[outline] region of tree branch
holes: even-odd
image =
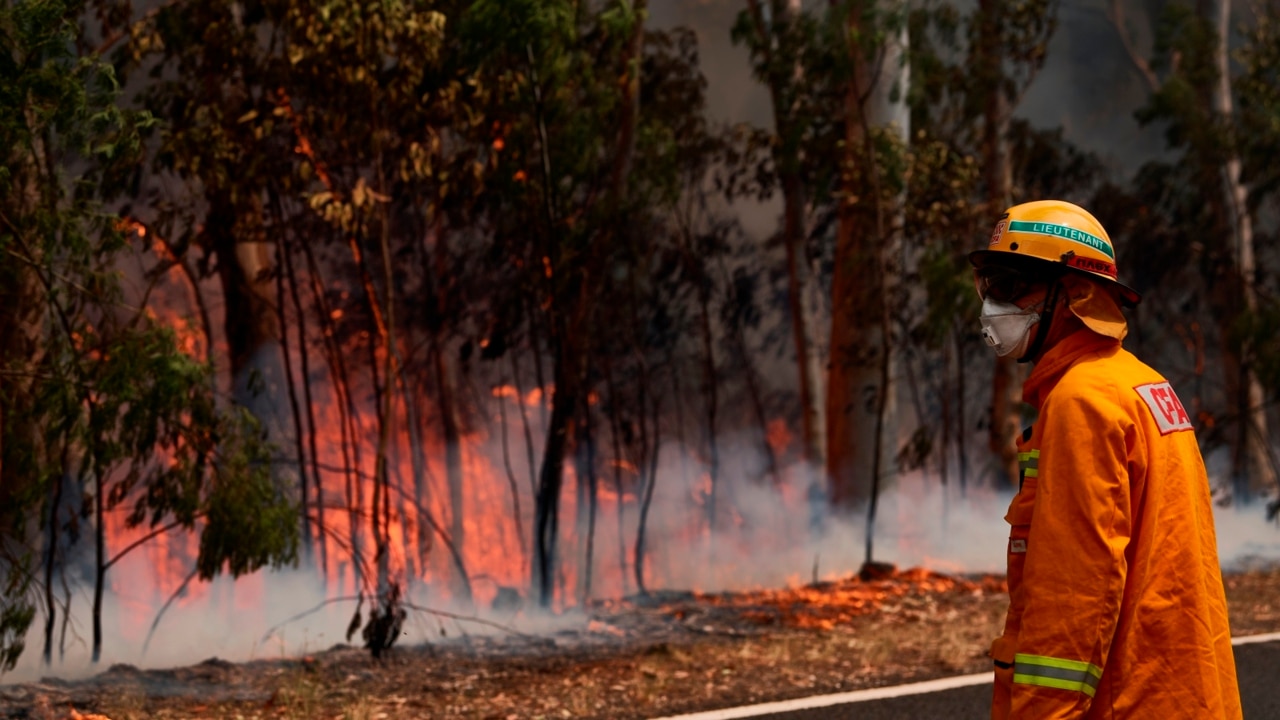
[[[1136,49],[1125,25],[1124,6],[1123,0],[1111,0],[1110,5],[1105,14],[1114,26],[1129,59],[1147,84],[1149,91],[1153,94],[1159,90],[1160,84],[1159,80],[1147,61]]]

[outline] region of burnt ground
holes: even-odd
[[[68,718],[324,718],[362,720],[389,718],[472,718],[480,720],[555,718],[633,719],[885,685],[989,670],[986,648],[999,631],[1007,604],[1003,577],[951,577],[915,570],[782,590],[722,594],[664,593],[645,599],[597,605],[581,628],[540,637],[520,635],[461,637],[423,646],[393,649],[378,661],[361,648],[342,646],[297,659],[231,663],[213,658],[192,667],[145,671],[117,665],[92,679],[0,686],[0,717],[50,720]],[[1234,635],[1280,631],[1280,567],[1229,574],[1226,583]]]

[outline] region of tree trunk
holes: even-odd
[[[596,440],[592,409],[589,401],[584,401],[581,407],[582,418],[581,431],[576,439],[576,474],[579,490],[579,520],[580,536],[585,542],[582,572],[580,573],[581,583],[580,599],[584,609],[591,596],[594,564],[595,537],[598,506],[598,478],[596,468]]]
[[[1247,341],[1238,349],[1239,357],[1223,365],[1234,368],[1236,375],[1227,385],[1238,389],[1234,395],[1239,423],[1236,451],[1233,455],[1233,476],[1236,480],[1236,494],[1242,501],[1275,486],[1278,478],[1267,449],[1270,441],[1263,389],[1252,367],[1253,353],[1252,343]],[[1247,189],[1241,181],[1241,160],[1232,142],[1228,142],[1227,156],[1221,168],[1223,203],[1233,242],[1232,255],[1236,269],[1232,292],[1238,293],[1238,303],[1246,314],[1253,315],[1258,309],[1256,282],[1257,275],[1252,220],[1247,204]],[[1217,33],[1215,60],[1217,74],[1213,97],[1213,110],[1224,128],[1232,128],[1234,124],[1229,57],[1231,7],[1229,0],[1217,0],[1215,24]],[[1233,347],[1227,352],[1238,352]]]
[[[624,500],[624,485],[622,479],[623,466],[621,421],[619,417],[621,402],[614,379],[612,363],[606,359],[604,367],[606,387],[609,400],[610,435],[613,459],[613,476],[616,499],[616,516],[620,581],[621,592],[624,597],[628,592],[629,577],[627,572],[626,547],[624,528],[625,513]]]
[[[1001,86],[1003,57],[1000,42],[987,42],[975,46],[976,68],[984,95],[982,134],[982,158],[986,190],[987,216],[994,222],[1011,204],[1011,163],[1006,139],[1009,117],[1009,102]],[[989,428],[988,447],[996,467],[996,487],[1003,489],[1012,489],[1019,475],[1016,444],[1022,421],[1020,411],[1025,369],[1013,356],[996,357],[992,386],[991,413]],[[1005,9],[1003,0],[979,0],[979,19],[982,37],[996,38],[1000,36],[1001,17]]]
[[[956,424],[957,456],[960,492],[962,497],[967,493],[968,477],[967,407],[966,402],[966,374],[964,366],[964,342],[963,337],[959,331],[953,329],[952,336],[955,354],[956,382],[956,395],[957,407],[955,412]]]
[[[732,319],[730,315],[722,315],[726,336],[741,366],[740,369],[755,422],[757,439],[766,464],[766,470],[775,487],[780,490],[782,486],[782,478],[775,452],[769,441],[768,419],[766,415],[755,366],[748,351],[745,335],[741,324]],[[726,274],[726,284],[731,283]]]
[[[272,280],[275,270],[272,264],[270,244],[265,241],[260,213],[247,213],[247,217],[242,217],[225,192],[218,192],[207,198],[209,206],[205,227],[209,249],[216,257],[225,305],[224,325],[235,395],[242,404],[251,409],[268,430],[276,431],[280,426],[274,394],[279,392],[282,373],[277,371],[280,361],[277,355],[279,332]],[[251,373],[259,370],[263,395],[255,399]]]
[[[790,0],[776,20],[767,19],[760,0],[748,0],[748,9],[766,65],[774,70],[768,79],[769,90],[775,125],[774,159],[783,195],[784,209],[782,238],[785,251],[788,283],[788,306],[798,373],[803,455],[810,468],[822,468],[825,461],[824,408],[821,403],[823,380],[811,307],[812,299],[818,295],[812,285],[817,281],[809,259],[805,217],[806,195],[800,169],[802,158],[792,108],[786,100],[786,90],[794,81],[799,69],[795,65],[785,72],[774,56],[775,39],[774,22],[785,22],[800,9],[797,0]]]
[[[703,388],[706,412],[706,426],[705,430],[708,452],[709,499],[707,509],[708,528],[713,538],[716,530],[715,499],[719,482],[720,466],[720,453],[718,441],[718,413],[719,399],[713,331],[710,316],[710,288],[704,286],[699,293],[700,317],[700,327],[703,349]]]
[[[315,492],[316,523],[317,527],[316,541],[319,547],[319,561],[322,579],[327,579],[328,567],[328,542],[323,477],[319,464],[317,435],[318,431],[312,394],[310,355],[306,339],[306,317],[300,297],[292,256],[285,246],[282,251],[289,292],[297,324],[296,332],[302,378],[303,398],[307,421],[307,442]]]
[[[839,214],[832,284],[832,317],[827,405],[828,425],[828,464],[831,505],[847,510],[871,500],[883,477],[891,473],[898,443],[896,390],[900,361],[893,347],[892,311],[897,304],[904,259],[902,248],[903,196],[887,197],[871,137],[881,127],[895,134],[900,147],[905,150],[909,136],[909,116],[905,101],[909,74],[905,22],[896,36],[889,36],[870,59],[867,48],[851,44],[855,74],[846,92],[845,113],[846,157],[842,159],[843,198]],[[849,16],[851,39],[869,35],[856,26],[861,20],[854,9]],[[886,13],[904,12],[902,7],[887,0],[879,4]],[[877,282],[865,282],[869,267]]]
[[[641,378],[641,392],[638,405],[638,414],[640,418],[641,452],[637,466],[637,470],[643,482],[644,494],[640,505],[634,554],[633,568],[638,590],[642,595],[648,595],[648,588],[645,581],[645,559],[647,551],[647,522],[656,486],[656,472],[660,448],[659,425],[659,403],[655,394],[648,392],[649,380],[649,373],[642,359]],[[645,403],[648,396],[653,396],[649,403]],[[650,413],[646,419],[646,409]]]
[[[36,269],[7,256],[0,264],[0,371],[0,430],[0,537],[12,537],[24,518],[14,516],[14,510],[24,507],[20,499],[30,491],[37,478],[17,461],[22,455],[45,445],[46,439],[24,416],[34,405],[33,389],[36,371],[46,353],[45,322],[51,301]],[[42,202],[42,191],[51,181],[40,177],[39,160],[48,161],[42,136],[37,132],[32,137],[34,157],[15,156],[17,149],[4,148],[0,153],[9,174],[11,191],[8,197],[0,197],[0,216],[4,230],[20,237],[25,215],[35,210]],[[25,258],[35,265],[45,262],[38,247],[28,247],[23,251],[36,256]],[[24,112],[33,131],[39,124],[32,107]]]
[[[464,504],[461,452],[461,439],[454,410],[454,397],[452,377],[444,357],[444,350],[437,339],[433,339],[432,355],[437,389],[437,407],[444,436],[446,475],[450,501],[450,535],[454,543],[461,549],[465,546]]]
[[[387,616],[399,609],[399,585],[393,582],[390,576],[390,558],[391,487],[388,454],[392,436],[396,433],[395,399],[400,383],[396,317],[395,283],[390,242],[392,230],[390,209],[385,202],[378,206],[380,210],[378,228],[379,252],[382,263],[383,303],[383,321],[380,334],[385,354],[384,363],[383,395],[379,410],[379,432],[374,481],[373,529],[377,543],[379,605]],[[379,171],[377,184],[379,192],[385,197],[389,191],[384,175]],[[377,144],[375,164],[380,170],[383,166],[382,149]],[[378,303],[373,282],[369,281],[370,303]],[[381,496],[381,524],[378,520],[379,504],[379,489]]]
[[[280,345],[293,429],[294,450],[296,454],[300,496],[299,512],[302,522],[302,547],[305,560],[310,563],[313,549],[308,481],[307,458],[304,445],[304,434],[297,390],[298,384],[294,376],[291,348],[287,330],[288,324],[285,308],[285,273],[277,271],[275,275],[277,320],[280,331],[277,341]],[[275,232],[276,239],[277,267],[283,268],[288,250],[285,243],[284,234],[277,228]],[[304,357],[306,353],[305,345],[300,342],[298,350]],[[300,327],[303,323],[303,318],[300,314],[296,319]],[[303,385],[308,384],[304,376]],[[317,476],[317,494],[319,487]]]
[[[100,660],[102,641],[102,607],[105,587],[106,561],[106,547],[105,482],[100,468],[92,468],[94,478],[95,546],[95,573],[94,596],[92,610],[92,662],[96,664]]]
[[[563,478],[563,462],[569,434],[572,430],[574,410],[577,404],[574,373],[571,367],[571,351],[567,346],[569,341],[562,335],[552,340],[556,355],[554,366],[554,386],[551,413],[535,505],[535,571],[534,584],[538,591],[539,606],[549,610],[554,599],[555,561],[558,536],[559,504]],[[553,319],[558,324],[563,325],[563,320]]]
[[[344,476],[344,495],[348,521],[349,549],[353,570],[354,589],[359,592],[363,576],[362,542],[359,527],[359,515],[362,503],[358,502],[360,480],[358,475],[361,464],[358,411],[350,390],[350,382],[342,349],[338,345],[333,324],[333,313],[324,295],[322,277],[310,243],[302,242],[301,246],[307,265],[313,299],[321,326],[338,413]]]
[[[497,400],[501,430],[501,439],[503,462],[512,498],[512,511],[516,533],[520,547],[522,570],[526,568],[528,557],[527,543],[523,526],[523,515],[521,507],[518,483],[516,479],[511,457],[509,434],[509,423],[507,415],[506,405],[507,401],[505,397],[501,397]],[[517,392],[516,402],[521,403],[522,399]]]
[[[529,480],[532,493],[536,495],[537,489],[537,471],[538,465],[535,456],[534,442],[526,405],[524,392],[520,379],[520,370],[516,355],[512,352],[511,359],[513,382],[518,398],[517,404],[519,408],[528,464]],[[532,354],[537,355],[536,347]]]
[[[444,438],[446,476],[450,499],[451,539],[460,550],[465,547],[464,484],[461,455],[461,434],[459,430],[455,400],[456,396],[453,374],[445,354],[449,344],[443,336],[443,319],[453,313],[452,292],[450,281],[450,252],[445,228],[438,221],[428,237],[424,260],[432,263],[424,269],[430,290],[434,288],[435,320],[432,327],[430,341],[436,385],[437,410]]]
[[[52,658],[53,638],[56,621],[56,605],[54,597],[54,578],[57,567],[61,522],[60,513],[63,503],[63,492],[70,471],[67,460],[68,446],[64,446],[63,451],[62,474],[54,481],[53,493],[49,505],[47,536],[47,548],[44,584],[46,617],[43,656],[43,661],[46,666],[51,665]]]
[[[647,13],[647,0],[631,0],[632,12],[636,20],[625,49],[621,55],[626,91],[622,96],[622,106],[619,112],[620,123],[610,184],[615,203],[625,199],[634,156],[636,130],[639,125],[641,64],[645,21]]]

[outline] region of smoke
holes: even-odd
[[[43,618],[37,620],[28,638],[28,651],[5,682],[31,682],[44,676],[83,677],[120,663],[153,668],[189,665],[214,657],[235,661],[306,655],[344,642],[356,606],[348,578],[322,580],[318,570],[263,571],[236,581],[226,578],[194,583],[169,608],[143,649],[159,608],[176,587],[173,565],[182,565],[162,548],[128,555],[112,568],[104,610],[103,659],[97,667],[89,663],[91,588],[74,588],[64,658],[55,650],[53,667],[41,664]],[[715,533],[708,526],[712,501],[706,470],[698,454],[669,443],[662,448],[648,530],[649,559],[645,567],[648,589],[719,591],[785,586],[844,577],[856,572],[865,558],[865,517],[832,517],[809,490],[812,478],[795,466],[785,469],[780,485],[760,476],[756,449],[745,441],[724,443],[725,469],[714,497]],[[874,560],[950,573],[1003,572],[1008,529],[1003,517],[1011,495],[973,487],[962,497],[955,485],[943,486],[937,474],[917,471],[899,478],[881,499],[874,539]],[[473,616],[529,634],[585,629],[589,619],[576,601],[584,545],[573,520],[576,489],[571,473],[564,494],[560,567],[573,575],[560,581],[561,606],[551,615],[494,602],[495,591],[481,592],[486,578],[473,578],[482,601],[474,608],[448,600],[448,578],[409,584],[409,603],[462,616]],[[1219,551],[1224,570],[1237,571],[1280,560],[1280,529],[1266,521],[1260,506],[1217,508]],[[633,567],[619,567],[619,529],[628,564],[634,547],[638,497],[628,494],[621,529],[615,523],[615,509],[602,500],[597,518],[593,571],[593,600],[634,593]],[[463,635],[502,634],[495,627],[410,609],[399,646],[434,642]],[[489,521],[498,523],[507,510],[493,509]]]
[[[660,540],[655,548],[659,563],[666,562],[658,574],[674,587],[713,591],[774,587],[845,576],[858,570],[866,556],[866,518],[862,512],[847,516],[829,514],[824,500],[811,491],[813,476],[794,467],[784,474],[781,487],[764,480],[742,482],[732,475],[718,492],[716,533],[709,532],[704,514],[709,501],[705,474],[681,483],[680,465],[696,465],[695,459],[673,452],[654,497],[659,510],[653,530]],[[1002,572],[1007,528],[1002,518],[1010,497],[984,490],[971,490],[964,498],[954,489],[942,486],[937,475],[917,472],[901,476],[880,500],[873,544],[872,559],[904,566],[922,566],[946,572]],[[752,448],[730,443],[725,455],[732,458],[751,457]],[[695,538],[687,538],[687,527],[701,529]]]
[[[1280,561],[1280,528],[1276,523],[1267,521],[1260,503],[1239,507],[1235,506],[1215,508],[1215,520],[1220,564],[1227,572],[1239,572],[1257,568],[1273,566]]]

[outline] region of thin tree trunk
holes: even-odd
[[[518,485],[512,464],[509,437],[509,427],[506,408],[506,397],[500,397],[497,402],[500,416],[502,451],[504,467],[507,477],[512,499],[512,509],[516,532],[520,546],[522,568],[528,563],[528,550],[524,532]],[[521,398],[517,395],[517,403],[523,402]]]
[[[100,660],[102,644],[102,607],[105,587],[106,561],[106,542],[105,485],[102,469],[95,466],[91,469],[94,477],[95,539],[95,575],[94,596],[92,612],[92,662],[96,664]]]
[[[637,467],[645,475],[644,494],[640,508],[635,546],[635,556],[633,568],[638,589],[642,595],[649,595],[644,576],[644,568],[647,549],[647,522],[656,486],[657,468],[661,444],[659,433],[659,401],[655,394],[650,401],[650,414],[648,424],[644,418],[645,404],[645,397],[650,394],[642,390],[640,399],[641,431],[641,443],[648,461],[648,469]],[[648,372],[642,360],[642,373],[641,384],[642,388],[648,385]],[[651,424],[652,439],[646,426]]]
[[[437,391],[438,414],[444,436],[446,480],[450,498],[451,537],[460,550],[466,546],[464,495],[461,449],[462,440],[457,420],[453,374],[445,355],[447,343],[442,336],[442,326],[434,326],[431,332],[431,347]],[[428,243],[427,253],[433,265],[426,269],[435,292],[436,317],[445,318],[453,312],[450,287],[450,253],[444,226],[438,222],[430,238],[435,244]]]
[[[964,342],[958,328],[953,328],[952,337],[954,341],[956,357],[956,383],[957,393],[956,426],[958,465],[958,475],[961,497],[965,496],[967,491],[968,477],[968,435],[966,393],[966,376],[963,357],[964,349]]]
[[[704,288],[700,293],[700,326],[703,343],[703,359],[704,393],[706,409],[706,438],[709,456],[708,469],[710,489],[710,496],[707,509],[708,517],[708,527],[713,538],[716,530],[715,499],[719,482],[720,466],[720,457],[718,441],[718,379],[714,349],[714,340],[709,309],[709,289]]]
[[[282,429],[276,409],[276,398],[255,396],[250,387],[250,373],[255,370],[262,375],[263,387],[269,388],[281,381],[276,364],[280,359],[277,355],[263,356],[263,351],[279,340],[281,333],[277,325],[277,312],[270,278],[275,272],[271,265],[269,247],[262,225],[262,214],[256,198],[251,198],[252,210],[247,213],[247,219],[238,217],[240,211],[226,192],[218,191],[208,198],[209,208],[205,221],[205,232],[215,255],[225,303],[225,332],[235,395],[245,407],[251,408],[270,434],[280,433]],[[252,227],[252,237],[240,237],[236,232],[237,220]]]
[[[820,405],[822,383],[815,331],[805,306],[807,298],[816,294],[810,287],[814,281],[808,255],[804,214],[806,201],[803,180],[800,174],[799,138],[793,127],[793,109],[785,99],[785,88],[793,82],[797,70],[793,65],[789,74],[774,56],[774,23],[786,23],[798,9],[796,2],[786,9],[774,7],[783,16],[769,21],[759,0],[748,0],[748,9],[766,65],[774,69],[768,81],[777,139],[774,154],[784,201],[783,234],[788,282],[788,306],[797,365],[802,426],[803,457],[811,468],[821,468],[825,464],[826,448],[824,409]]]
[[[328,537],[326,531],[324,488],[318,454],[317,427],[311,388],[310,354],[306,343],[306,316],[300,299],[292,256],[285,247],[283,254],[285,272],[297,323],[297,342],[303,382],[302,383],[307,421],[307,440],[316,494],[315,502],[318,530],[316,540],[319,546],[319,560],[322,579],[327,582],[328,570]]]
[[[809,287],[813,280],[808,258],[807,239],[804,227],[803,210],[805,202],[802,182],[797,172],[787,172],[782,179],[784,202],[784,240],[789,291],[788,302],[799,379],[804,457],[811,468],[821,468],[826,462],[826,447],[824,412],[819,406],[822,395],[821,376],[815,351],[814,329],[805,307],[805,298],[810,292]]]
[[[452,378],[444,358],[444,353],[438,339],[433,338],[432,345],[433,364],[437,388],[436,396],[442,429],[444,434],[446,475],[451,511],[451,537],[460,548],[465,546],[464,504],[461,452],[461,437],[458,429],[454,412]]]
[[[520,409],[521,420],[527,456],[531,491],[536,495],[537,485],[537,466],[534,443],[526,406],[524,392],[520,381],[519,370],[516,354],[512,352],[511,359],[513,378],[513,384],[518,395],[517,404]]]
[[[567,342],[564,337],[551,339],[556,352],[555,379],[551,414],[536,500],[535,515],[536,548],[535,561],[535,585],[538,589],[539,605],[545,609],[550,609],[554,596],[556,546],[558,538],[560,494],[563,482],[563,465],[568,436],[572,429],[576,400],[571,368],[567,367],[569,350],[562,346]]]
[[[65,662],[65,653],[67,632],[70,620],[71,588],[67,578],[67,572],[59,573],[59,578],[63,591],[63,612],[61,626],[59,632],[59,662]]]
[[[415,443],[414,496],[416,504],[420,507],[428,507],[430,492],[429,471],[424,444],[424,437],[427,431],[425,418],[428,414],[428,405],[431,401],[425,397],[425,389],[419,386],[412,394],[412,405],[416,408],[414,418],[411,422],[411,442]],[[430,551],[432,547],[431,533],[425,526],[420,512],[415,516],[416,526],[416,549],[419,567],[424,568],[428,567]]]
[[[594,552],[596,525],[598,506],[598,479],[596,469],[596,441],[592,410],[588,399],[582,403],[582,431],[578,440],[578,454],[581,460],[578,466],[577,479],[579,487],[586,489],[579,497],[585,496],[587,509],[586,514],[585,546],[581,600],[584,608],[591,597],[594,563]]]
[[[910,120],[905,103],[909,76],[905,22],[897,34],[885,37],[879,46],[868,47],[862,44],[871,34],[860,27],[861,16],[855,7],[847,19],[846,35],[855,74],[845,90],[844,119],[846,157],[842,158],[842,197],[863,199],[856,204],[845,201],[839,211],[832,285],[831,335],[827,401],[828,463],[831,505],[849,510],[869,501],[872,515],[882,476],[888,472],[884,458],[893,459],[898,443],[899,426],[896,399],[900,359],[894,345],[893,308],[908,301],[900,290],[905,258],[902,248],[904,193],[889,197],[872,133],[882,127],[894,133],[899,149],[907,150]],[[897,14],[903,8],[893,0],[882,0],[876,7],[885,14]],[[867,267],[877,269],[874,282],[864,282]]]
[[[374,393],[375,415],[377,431],[369,524],[374,547],[375,570],[377,574],[375,591],[379,600],[388,589],[388,558],[385,535],[381,527],[381,505],[386,495],[386,446],[391,426],[390,407],[392,392],[390,383],[394,382],[394,352],[387,318],[379,302],[368,267],[356,237],[348,235],[348,245],[352,253],[353,263],[360,279],[366,309],[374,322],[374,331],[366,345],[369,355],[369,366]],[[385,369],[380,374],[376,348],[377,341],[382,341],[387,356]],[[363,508],[363,481],[355,483],[357,507]]]
[[[944,493],[947,492],[950,479],[950,458],[953,434],[954,410],[952,403],[951,366],[951,344],[944,339],[940,348],[942,355],[942,371],[939,383],[939,397],[941,408],[941,452],[939,458],[940,475]]]
[[[348,519],[349,544],[352,561],[354,587],[358,593],[362,582],[362,546],[359,529],[359,511],[362,503],[357,504],[359,480],[356,476],[361,465],[357,410],[350,392],[350,384],[343,352],[337,344],[332,312],[324,295],[319,269],[309,243],[300,243],[307,262],[310,284],[320,320],[334,387],[340,420],[341,446],[345,478],[344,493]]]
[[[878,357],[879,380],[876,396],[875,419],[870,472],[870,494],[867,513],[865,564],[872,564],[874,535],[886,447],[886,432],[892,441],[897,430],[896,419],[890,419],[887,414],[894,401],[893,371],[897,361],[893,338],[892,299],[896,297],[901,275],[900,233],[904,200],[901,194],[894,200],[887,199],[880,167],[872,136],[873,123],[895,125],[904,149],[909,132],[904,103],[891,99],[895,84],[901,83],[900,93],[905,96],[907,74],[905,69],[894,69],[901,62],[905,63],[906,37],[905,26],[895,44],[893,40],[886,41],[880,74],[873,78],[865,65],[859,64],[852,90],[854,99],[862,97],[860,86],[867,88],[870,108],[859,101],[854,109],[868,167],[869,190],[873,199],[874,223],[872,229],[881,246],[874,251],[878,271],[878,301],[871,306],[878,309],[880,351]],[[901,111],[893,106],[903,104]],[[865,77],[867,84],[858,82]]]
[[[622,106],[618,113],[621,120],[610,182],[615,204],[626,198],[628,181],[631,171],[634,154],[636,130],[639,123],[640,103],[641,57],[643,47],[644,27],[647,14],[647,0],[631,0],[632,14],[637,18],[626,47],[620,58],[623,69],[623,83],[626,89],[622,96]]]
[[[576,337],[571,336],[571,328],[576,329],[567,314],[576,316],[580,309],[571,300],[566,308],[555,304],[560,276],[553,274],[559,267],[561,258],[558,220],[559,216],[541,86],[532,43],[526,43],[526,56],[534,102],[541,171],[543,182],[542,204],[545,226],[543,257],[552,271],[546,279],[545,291],[551,301],[547,315],[554,379],[551,416],[546,428],[546,442],[535,500],[535,586],[538,590],[540,607],[549,609],[554,599],[555,567],[558,533],[560,495],[563,482],[563,465],[568,436],[573,428],[578,389]],[[541,392],[545,393],[540,361],[535,351],[535,367]],[[531,342],[535,315],[530,307]],[[540,395],[540,404],[545,414],[545,395]]]
[[[48,544],[45,567],[45,599],[46,609],[45,640],[43,652],[43,661],[46,666],[51,665],[54,628],[56,621],[56,605],[54,597],[54,580],[60,525],[59,516],[68,469],[67,456],[69,445],[64,443],[63,451],[62,474],[54,484],[53,495],[50,504],[48,532]]]
[[[1004,75],[1002,46],[1000,42],[979,43],[975,48],[977,71],[985,97],[982,130],[982,155],[988,215],[993,221],[1011,205],[1011,163],[1006,139],[1009,117],[1009,103],[1001,84]],[[1024,367],[1012,356],[996,357],[992,386],[992,394],[988,444],[997,468],[996,486],[1003,489],[1013,488],[1019,477],[1016,440],[1021,428],[1020,406],[1022,399],[1022,384],[1025,379]],[[983,37],[999,38],[1005,0],[979,0],[979,21]]]
[[[309,511],[310,503],[308,484],[307,457],[304,446],[302,423],[288,333],[288,326],[285,304],[285,272],[275,272],[277,321],[280,332],[279,339],[282,355],[294,434],[294,442],[297,461],[300,495],[300,513],[303,526],[302,539],[304,556],[307,561],[311,560],[313,538]],[[272,234],[276,237],[277,269],[284,265],[287,252],[284,240],[284,233],[278,230]],[[299,351],[305,354],[305,347],[301,346]],[[302,323],[303,319],[300,315],[297,322]]]
[[[1236,366],[1238,375],[1237,403],[1239,422],[1237,461],[1233,474],[1238,478],[1237,493],[1243,500],[1276,485],[1278,478],[1269,454],[1269,433],[1263,388],[1252,366],[1254,351],[1251,343],[1247,342],[1239,350]],[[1252,218],[1247,205],[1247,189],[1241,180],[1241,158],[1229,142],[1226,158],[1220,170],[1225,209],[1233,240],[1233,256],[1238,284],[1233,287],[1245,312],[1251,315],[1257,313],[1256,266]],[[1214,112],[1225,129],[1234,127],[1234,117],[1229,60],[1231,4],[1228,0],[1216,0],[1216,17],[1217,45],[1215,49],[1216,83],[1213,94]]]
[[[616,515],[619,570],[621,578],[622,595],[626,597],[629,583],[627,568],[624,526],[625,513],[624,502],[624,488],[622,478],[623,460],[621,446],[621,422],[619,417],[620,399],[614,380],[612,362],[605,361],[605,378],[609,401],[609,415],[614,473],[614,486],[616,497]]]
[[[535,379],[538,390],[538,405],[540,418],[543,428],[547,426],[548,419],[547,414],[546,385],[542,357],[537,340],[535,317],[533,310],[537,303],[530,302],[526,306],[529,320],[531,353],[534,361]],[[530,452],[532,457],[533,450],[531,448]]]
[[[375,493],[374,514],[376,518],[378,506],[376,494],[380,483],[382,495],[382,512],[381,535],[378,539],[378,556],[379,590],[384,612],[389,615],[397,609],[398,588],[392,586],[390,575],[390,524],[391,520],[390,475],[388,467],[388,448],[395,425],[394,400],[400,379],[397,342],[395,287],[390,244],[391,230],[391,213],[387,203],[380,203],[379,248],[382,261],[385,325],[382,329],[382,340],[385,352],[384,365],[383,403],[380,407],[381,422],[375,476]],[[388,188],[383,170],[384,162],[379,133],[374,132],[378,191],[384,197],[388,197]],[[378,297],[371,293],[369,301],[376,304]],[[376,289],[370,281],[370,291]]]
[[[728,339],[732,344],[733,351],[741,365],[741,372],[746,388],[757,430],[759,446],[766,461],[766,468],[776,489],[781,490],[783,483],[776,455],[769,440],[768,421],[765,411],[756,370],[751,358],[743,331],[740,325],[726,321]]]

